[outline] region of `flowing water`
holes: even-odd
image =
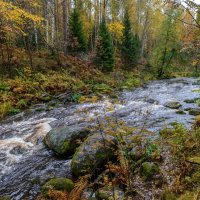
[[[109,115],[115,114],[120,119],[124,120],[128,125],[135,126],[144,126],[150,130],[157,132],[160,128],[172,122],[176,121],[185,124],[185,126],[190,127],[194,117],[187,113],[183,115],[176,114],[176,110],[164,107],[164,103],[172,101],[177,101],[181,103],[181,110],[199,107],[195,104],[188,104],[183,101],[187,99],[199,98],[199,93],[195,92],[200,86],[192,84],[198,80],[191,78],[178,78],[168,80],[154,81],[144,87],[131,91],[125,91],[119,94],[120,98],[119,102],[106,98],[97,103],[86,103],[75,105],[61,105],[51,109],[47,109],[43,111],[36,111],[40,107],[45,108],[45,105],[39,105],[35,106],[30,110],[9,118],[0,123],[0,196],[9,195],[13,200],[28,199],[35,199],[40,190],[40,185],[50,178],[57,177],[71,177],[70,168],[70,160],[62,160],[54,156],[53,153],[46,148],[43,143],[43,139],[47,132],[53,128],[63,125],[74,126],[87,126],[93,123],[92,119],[96,118],[97,115],[103,116],[105,113]]]

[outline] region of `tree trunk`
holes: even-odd
[[[148,10],[146,13],[144,26],[142,35],[141,44],[140,58],[143,58],[144,56],[144,51],[146,39],[147,32],[148,26],[148,21],[149,15]]]
[[[34,29],[35,41],[36,49],[38,52],[38,35],[36,25],[34,21]]]
[[[48,0],[46,0],[45,3],[45,13],[46,27],[46,42],[49,43],[49,4]]]
[[[64,44],[63,49],[64,47],[64,55],[66,56],[68,52],[67,53],[68,41],[68,11],[67,0],[63,0],[62,4],[63,10],[63,38]]]
[[[52,44],[54,44],[55,40],[55,0],[52,0],[51,6],[52,20],[52,27],[51,36]]]

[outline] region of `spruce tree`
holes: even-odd
[[[103,18],[99,28],[98,42],[97,47],[97,57],[98,63],[100,67],[103,71],[112,71],[114,67],[114,61],[115,63],[114,54],[114,49],[111,36],[107,26],[106,23],[105,18]]]
[[[74,53],[81,52],[86,52],[87,48],[87,43],[85,35],[84,36],[83,26],[82,22],[80,18],[80,14],[78,10],[78,9],[75,8],[72,13],[70,17],[70,35],[71,45],[70,47],[71,51],[76,52]]]
[[[124,26],[122,43],[121,50],[122,61],[125,69],[130,69],[135,66],[136,66],[138,60],[139,50],[139,40],[138,36],[133,34],[129,17],[128,12],[126,12],[124,18]]]

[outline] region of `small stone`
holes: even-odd
[[[160,103],[156,100],[152,99],[148,99],[147,102],[151,104],[158,104]]]

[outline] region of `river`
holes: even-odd
[[[87,103],[68,105],[60,105],[50,109],[38,111],[38,107],[45,107],[45,105],[38,105],[29,110],[8,118],[0,122],[0,196],[9,195],[13,200],[28,199],[35,199],[40,190],[40,185],[50,178],[57,177],[71,177],[70,166],[70,160],[63,160],[55,157],[53,153],[44,146],[43,141],[44,136],[53,128],[63,125],[74,126],[85,126],[92,125],[94,120],[97,116],[114,115],[119,119],[124,121],[131,126],[144,126],[148,129],[157,133],[159,129],[175,121],[182,123],[187,127],[191,126],[194,116],[189,115],[187,111],[182,115],[176,113],[177,109],[171,109],[164,106],[166,102],[177,101],[183,106],[179,110],[185,110],[198,107],[195,103],[185,103],[184,100],[198,98],[200,93],[194,91],[199,89],[199,86],[194,84],[198,79],[192,78],[177,78],[165,80],[154,81],[143,87],[130,91],[124,91],[119,94],[119,101],[107,98],[106,97],[102,100],[96,103]]]

